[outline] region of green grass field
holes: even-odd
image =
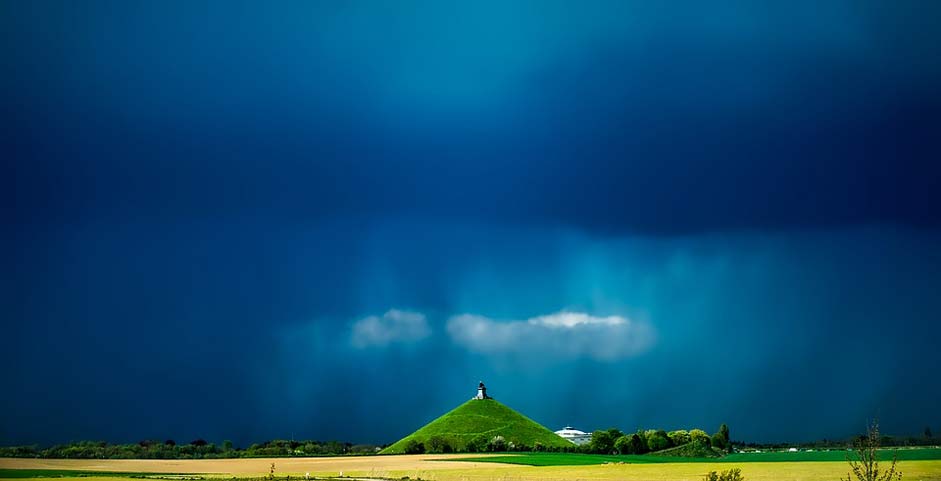
[[[847,451],[790,452],[741,453],[728,455],[721,458],[700,458],[650,455],[609,455],[554,453],[525,453],[469,459],[475,462],[500,463],[535,466],[582,466],[615,463],[640,464],[675,463],[740,463],[763,462],[842,462],[846,460]],[[888,460],[896,453],[900,461],[933,460],[941,460],[941,448],[916,448],[898,450],[886,449],[879,451],[879,459]]]
[[[433,436],[444,438],[454,448],[463,449],[468,442],[479,436],[489,439],[495,436],[503,436],[506,442],[531,446],[538,442],[547,447],[564,447],[572,445],[551,431],[514,410],[492,399],[468,401],[383,450],[382,454],[404,453],[406,444],[412,439],[425,444]]]

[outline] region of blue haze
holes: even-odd
[[[941,5],[934,2],[477,2],[473,6],[438,2],[88,2],[0,0],[0,220],[0,315],[4,396],[0,396],[0,444],[49,443],[80,439],[232,439],[238,444],[287,437],[389,443],[471,396],[477,380],[485,379],[494,396],[547,426],[705,428],[728,422],[735,438],[752,442],[847,437],[877,415],[887,433],[941,432],[938,340],[941,333],[941,189]],[[449,337],[447,319],[462,313],[520,321],[565,310],[647,322],[656,335],[647,350],[611,361],[516,352],[482,356]],[[431,333],[424,339],[363,349],[349,343],[355,321],[399,308],[424,314]]]

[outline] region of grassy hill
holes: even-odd
[[[551,431],[514,410],[492,399],[478,400],[472,399],[440,417],[383,450],[381,454],[395,454],[404,452],[406,444],[412,439],[427,445],[428,440],[434,436],[444,438],[455,450],[463,451],[468,442],[480,436],[490,439],[495,436],[503,436],[506,442],[531,446],[538,442],[545,446],[556,446],[560,447],[571,446],[570,442],[560,437]]]

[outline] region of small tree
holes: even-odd
[[[425,446],[421,443],[414,439],[412,439],[407,442],[404,450],[406,454],[425,454]]]
[[[725,423],[721,424],[718,432],[722,437],[724,442],[723,444],[726,451],[731,452],[731,442],[729,429],[727,425]]]
[[[613,452],[616,438],[612,436],[612,430],[597,430],[592,433],[590,444],[591,451],[595,453],[605,454],[609,454]]]
[[[650,451],[659,451],[670,447],[670,440],[667,435],[664,431],[656,431],[651,435],[647,437],[647,446]]]
[[[692,429],[689,433],[692,442],[700,442],[706,445],[710,445],[711,438],[704,430],[698,429]]]
[[[452,450],[449,442],[444,437],[435,435],[428,439],[427,452],[436,454],[443,453],[450,453]]]
[[[620,454],[635,454],[631,452],[630,440],[630,436],[622,435],[616,439],[614,445],[614,449]]]
[[[841,481],[853,481],[853,475],[857,481],[888,481],[901,480],[902,474],[897,468],[897,453],[894,453],[888,469],[883,472],[880,468],[877,453],[880,446],[880,441],[878,421],[874,420],[871,424],[867,425],[867,434],[854,441],[853,459],[848,452],[846,459],[851,469],[846,478],[841,478]]]
[[[642,454],[647,452],[646,442],[641,438],[640,434],[634,433],[630,438],[630,454]]]
[[[506,451],[507,445],[504,437],[499,435],[494,437],[490,440],[489,447],[489,451],[494,452],[501,452]]]
[[[727,446],[724,438],[721,433],[716,432],[711,438],[711,442],[712,446],[721,450],[725,450]]]
[[[668,437],[671,439],[671,443],[676,446],[680,446],[686,444],[690,442],[690,436],[688,431],[684,430],[676,430],[668,433]]]

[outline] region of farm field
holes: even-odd
[[[679,463],[713,463],[717,464],[730,463],[779,462],[795,462],[822,461],[844,462],[847,452],[840,450],[825,451],[739,453],[727,455],[721,458],[696,458],[648,455],[613,455],[550,453],[526,453],[490,456],[473,459],[478,462],[505,463],[535,466],[586,465],[613,463],[648,464]],[[941,461],[941,448],[912,448],[908,449],[883,449],[878,452],[879,460],[890,460],[895,453],[899,460],[932,460]]]
[[[764,461],[678,462],[635,464],[610,464],[537,466],[492,462],[505,455],[397,455],[358,457],[222,459],[218,460],[88,460],[0,459],[0,477],[11,477],[21,470],[59,470],[57,479],[64,481],[129,481],[141,473],[180,473],[199,474],[208,478],[259,478],[267,474],[269,465],[274,461],[280,480],[288,475],[300,477],[309,472],[311,476],[359,478],[403,478],[443,481],[511,480],[528,481],[620,480],[631,481],[699,481],[707,471],[740,467],[747,480],[754,481],[835,481],[846,474],[847,466],[843,461]],[[906,480],[941,481],[941,460],[904,460],[899,464]],[[80,476],[70,471],[77,471],[95,472],[90,476]],[[556,462],[577,462],[572,459],[565,461],[557,457]]]

